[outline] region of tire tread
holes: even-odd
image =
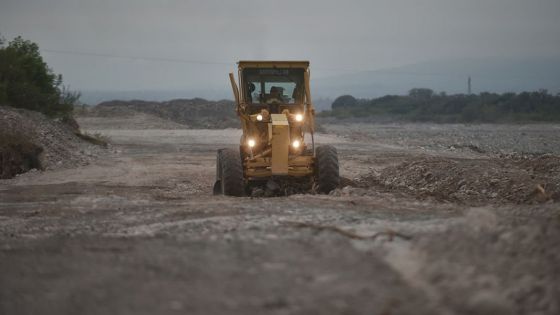
[[[241,161],[240,154],[237,150],[229,149],[220,150],[221,182],[222,180],[222,194],[230,196],[244,196],[244,186],[243,167]]]
[[[317,165],[316,168],[316,173],[317,189],[319,193],[327,194],[331,191],[337,188],[340,182],[339,171],[339,167],[338,156],[336,148],[332,146],[327,145],[317,147],[316,152],[316,161]]]

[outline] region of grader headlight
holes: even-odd
[[[301,144],[300,140],[295,140],[292,142],[292,146],[294,149],[298,149],[301,145]]]
[[[269,120],[270,119],[270,115],[268,111],[266,109],[262,109],[260,112],[250,115],[249,116],[251,121],[256,122],[265,122]]]
[[[295,121],[300,122],[302,122],[304,117],[303,116],[302,114],[296,114],[295,117]]]
[[[248,138],[247,145],[251,148],[255,147],[256,143],[257,142],[253,139],[249,139]]]

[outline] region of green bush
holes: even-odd
[[[79,93],[71,92],[62,85],[62,76],[54,74],[41,57],[38,45],[21,37],[17,37],[6,45],[0,40],[0,104],[41,112],[52,117],[62,117],[71,115],[74,106],[79,100]]]
[[[337,97],[334,101],[331,106],[334,109],[340,108],[353,107],[357,105],[358,104],[358,100],[352,96],[350,95],[344,95]]]

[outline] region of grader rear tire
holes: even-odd
[[[337,188],[340,182],[338,157],[336,148],[330,145],[318,146],[316,152],[316,178],[317,190],[319,193],[326,194]]]
[[[244,196],[244,188],[243,167],[241,161],[240,153],[236,150],[228,149],[223,149],[218,152],[218,162],[219,180],[221,188],[221,193],[228,196]]]

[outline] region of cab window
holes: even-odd
[[[249,103],[258,104],[265,104],[272,100],[276,100],[280,103],[285,104],[294,104],[303,102],[303,92],[304,88],[303,83],[304,69],[278,68],[257,68],[253,69],[244,69],[243,74],[246,85],[244,89],[245,96]]]

